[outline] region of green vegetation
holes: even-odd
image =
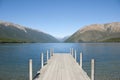
[[[110,38],[112,39],[108,39],[101,41],[104,42],[120,42],[120,38]]]
[[[0,38],[0,43],[27,43],[31,41],[26,41],[14,39],[2,38]]]

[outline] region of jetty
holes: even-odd
[[[70,49],[70,53],[54,53],[53,49],[49,50],[51,51],[49,53],[47,49],[46,56],[47,61],[45,64],[44,61],[43,53],[41,53],[41,68],[37,73],[35,77],[33,79],[32,70],[32,59],[29,60],[29,80],[94,80],[94,59],[91,60],[91,76],[90,78],[84,70],[83,71],[82,64],[82,53],[80,53],[80,60],[79,62],[81,63],[77,63],[76,58],[76,50],[72,50],[74,49],[72,48]],[[50,53],[50,58],[49,56]]]

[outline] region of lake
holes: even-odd
[[[90,77],[90,69],[91,71],[90,65],[90,61],[93,57],[95,60],[95,80],[120,80],[120,43],[34,43],[16,44],[9,44],[5,43],[7,44],[0,44],[0,80],[28,80],[28,63],[29,59],[32,59],[33,61],[33,73],[34,77],[36,73],[39,69],[40,67],[40,55],[43,51],[44,54],[46,54],[47,49],[48,50],[50,50],[50,48],[54,48],[54,52],[70,52],[70,48],[73,48],[77,50],[77,60],[79,63],[79,57],[81,50],[83,54],[83,68],[88,74]],[[43,60],[46,61],[46,59]],[[45,56],[47,55],[43,55]]]

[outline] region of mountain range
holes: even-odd
[[[57,39],[50,35],[41,31],[36,30],[25,27],[17,24],[15,24],[8,22],[0,21],[0,42],[2,43],[11,42],[9,43],[15,42],[16,43],[21,42],[19,43],[24,42],[40,42],[44,43],[49,42],[49,43],[54,42],[59,42]]]
[[[111,22],[113,23],[99,24],[94,24],[86,26],[81,29],[80,29],[67,39],[65,42],[120,42],[120,22]]]
[[[74,42],[72,43],[77,42],[77,43],[82,42],[120,42],[120,22],[115,22],[103,24],[94,24],[86,26],[80,29],[73,34],[74,35],[63,37],[65,38],[56,38],[48,34],[41,31],[36,30],[29,28],[16,24],[8,22],[0,21],[0,43],[26,43],[31,42],[29,43],[34,42],[47,43],[64,42]]]

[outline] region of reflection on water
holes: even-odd
[[[77,60],[79,63],[79,54],[82,50],[83,54],[83,67],[86,72],[87,70],[89,77],[90,75],[90,61],[93,57],[95,60],[95,80],[120,80],[120,57],[119,59],[120,53],[120,43],[33,43],[29,44],[0,44],[0,80],[28,80],[28,61],[30,58],[33,59],[33,74],[35,75],[38,70],[39,70],[40,66],[40,53],[44,52],[44,58],[46,55],[46,51],[50,49],[50,48],[54,48],[54,52],[70,52],[70,48],[73,48],[77,50]],[[43,60],[46,61],[46,59]]]

